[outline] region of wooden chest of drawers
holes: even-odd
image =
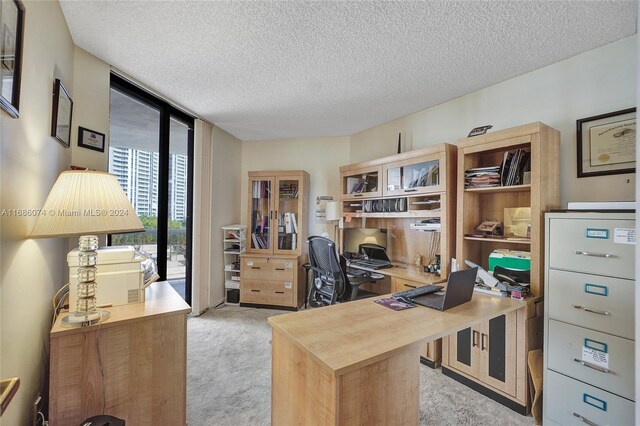
[[[546,267],[545,292],[546,296],[545,325],[543,417],[545,424],[634,424],[634,389],[635,367],[634,291],[635,215],[631,213],[604,213],[566,212],[546,214]]]
[[[300,265],[300,257],[281,256],[242,255],[241,260],[241,271],[240,304],[279,306],[297,309],[302,305],[304,294],[304,268]]]

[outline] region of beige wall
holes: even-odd
[[[224,275],[223,271],[224,265],[223,257],[222,226],[240,223],[241,217],[240,213],[241,197],[243,193],[241,189],[242,147],[242,142],[216,126],[213,126],[213,145],[212,155],[213,173],[213,179],[211,199],[212,207],[212,247],[211,254],[212,274],[209,298],[209,307],[218,304],[224,297]],[[194,194],[195,198],[199,194]]]
[[[566,206],[567,201],[626,200],[635,200],[635,174],[577,179],[575,123],[577,119],[636,106],[635,90],[637,84],[636,61],[637,35],[619,41],[450,101],[353,135],[351,139],[349,162],[357,162],[396,153],[398,132],[402,132],[408,150],[446,142],[454,144],[460,139],[466,137],[471,128],[492,123],[494,130],[502,129],[534,121],[541,121],[561,131],[561,203]]]
[[[311,138],[259,141],[248,141],[242,143],[242,223],[246,225],[247,195],[248,182],[247,175],[248,171],[273,170],[306,170],[310,175],[309,226],[309,235],[320,235],[325,229],[332,236],[333,227],[315,220],[316,198],[321,195],[332,195],[336,201],[339,197],[339,182],[338,167],[349,162],[349,137],[325,137],[323,138]]]
[[[101,60],[76,46],[74,50],[74,80],[73,84],[74,118],[71,145],[71,165],[84,167],[107,172],[108,165],[109,112],[110,108],[110,66]],[[78,126],[105,134],[105,149],[104,153],[77,146]]]
[[[25,1],[26,15],[20,109],[20,119],[12,119],[0,111],[0,169],[0,209],[40,209],[58,174],[69,166],[72,152],[50,137],[53,81],[59,77],[74,99],[74,46],[58,3]],[[0,257],[0,375],[4,378],[18,376],[22,383],[11,404],[0,419],[1,424],[8,426],[30,424],[31,405],[45,383],[45,361],[48,357],[48,336],[52,312],[51,299],[55,291],[65,283],[67,278],[66,265],[67,239],[46,239],[32,240],[27,238],[36,220],[32,217],[19,217],[3,215],[0,219],[1,244]]]

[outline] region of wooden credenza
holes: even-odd
[[[104,413],[125,419],[127,426],[163,425],[186,425],[186,315],[192,310],[167,282],[158,282],[151,285],[145,292],[146,302],[110,307],[111,316],[100,324],[81,328],[64,328],[59,324],[64,313],[57,319],[51,330],[49,424],[59,426],[76,426],[89,417]]]

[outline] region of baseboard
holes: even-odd
[[[420,356],[420,363],[433,369],[435,369],[439,366],[437,366],[435,361],[430,360],[424,357]]]
[[[250,303],[242,303],[241,301],[240,306],[243,307],[259,308],[268,309],[273,309],[291,311],[296,311],[299,309],[295,307],[290,307],[275,305],[258,304]]]
[[[528,413],[527,407],[520,404],[496,392],[491,390],[472,380],[458,373],[443,366],[442,369],[442,373],[447,376],[484,395],[506,407],[522,415],[527,415]]]

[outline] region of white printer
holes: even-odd
[[[141,267],[141,262],[146,259],[136,254],[133,246],[110,246],[98,248],[96,284],[97,282],[96,301],[97,305],[119,305],[142,302],[144,301],[143,271]],[[76,307],[78,278],[77,273],[79,252],[77,248],[68,253],[67,259],[69,267],[69,311],[75,311]]]

